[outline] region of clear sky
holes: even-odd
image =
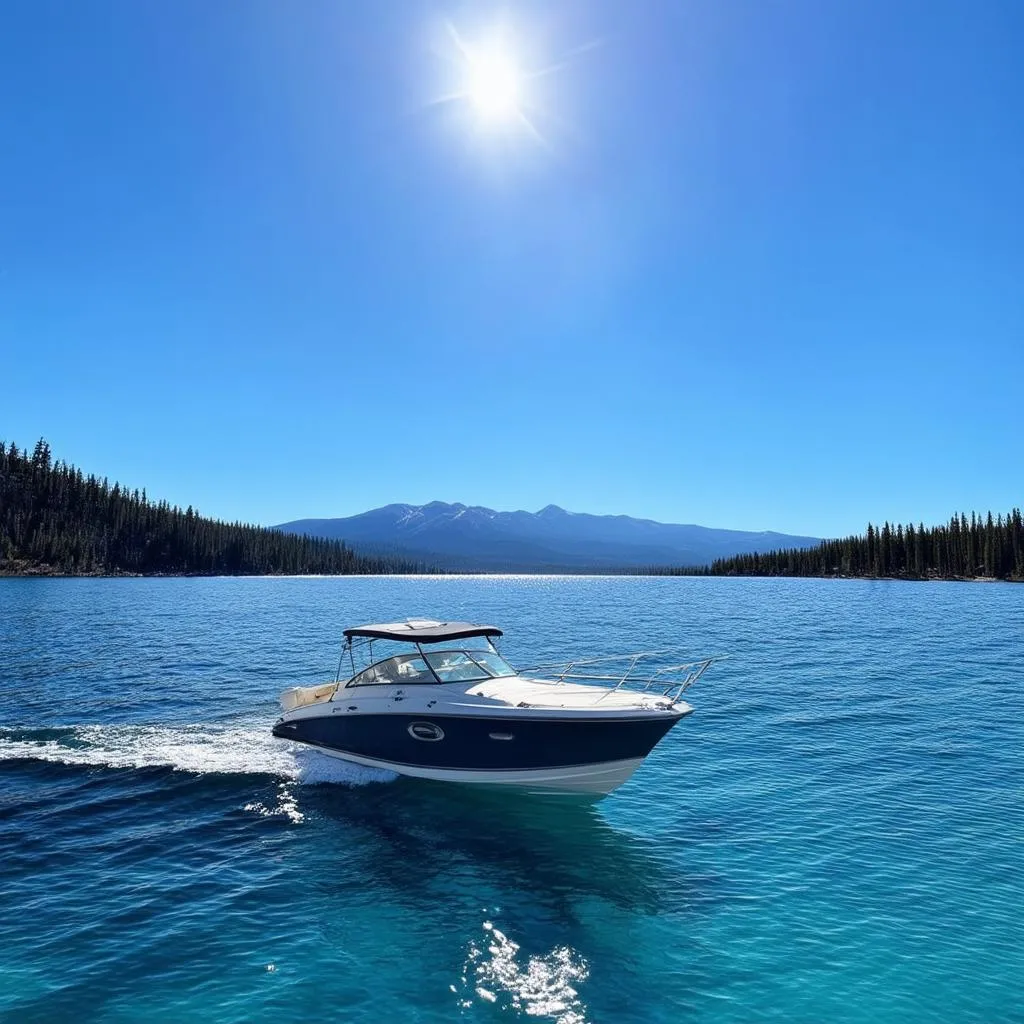
[[[410,2],[6,1],[0,26],[0,437],[28,446],[45,435],[57,456],[209,515],[269,523],[307,516],[347,515],[389,502],[443,500],[535,510],[546,504],[716,526],[828,535],[860,531],[869,519],[941,521],[956,509],[1005,509],[1024,500],[1024,3],[654,0],[502,5]]]

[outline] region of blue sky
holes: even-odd
[[[58,456],[209,515],[271,523],[304,516],[346,515],[393,501],[456,500],[506,509],[547,505],[727,527],[829,535],[860,531],[868,519],[941,521],[956,509],[1004,509],[1022,502],[1024,410],[1024,5],[1014,2],[572,2],[499,6],[402,3],[13,2],[6,3],[0,42],[0,436],[26,446],[46,435]],[[465,93],[470,76],[467,53],[519,70],[514,109],[487,116]]]

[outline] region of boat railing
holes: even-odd
[[[594,703],[599,702],[613,692],[623,689],[659,695],[675,703],[704,673],[713,663],[726,659],[729,655],[718,655],[684,663],[665,663],[672,651],[661,650],[624,655],[611,655],[533,666],[518,672],[523,676],[540,674],[556,683],[606,683],[605,691]]]

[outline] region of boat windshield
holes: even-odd
[[[349,686],[372,685],[404,685],[458,682],[482,681],[503,676],[513,676],[517,672],[494,651],[443,650],[426,652],[423,656],[416,654],[399,655],[376,663],[359,673],[350,681]]]
[[[426,660],[442,682],[465,681],[475,681],[515,674],[514,670],[498,655],[494,653],[478,651],[442,651],[426,653]]]

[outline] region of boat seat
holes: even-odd
[[[286,690],[281,694],[280,701],[282,708],[287,711],[304,706],[329,700],[337,690],[338,683],[328,683],[317,686],[303,687],[294,687]]]

